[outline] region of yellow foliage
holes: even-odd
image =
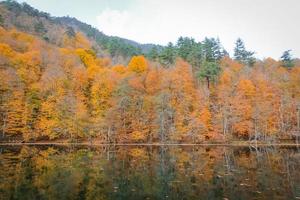
[[[117,73],[122,74],[124,74],[126,71],[127,70],[125,66],[121,65],[116,65],[112,67],[112,70]]]
[[[133,56],[128,65],[129,72],[130,71],[140,74],[138,73],[142,73],[144,72],[148,69],[148,65],[147,61],[144,56]]]
[[[132,157],[141,159],[144,158],[145,158],[146,154],[145,150],[140,148],[132,148],[134,149],[130,149],[129,153]]]
[[[60,53],[64,55],[62,56],[73,55],[74,51],[73,49],[65,48],[59,48]]]
[[[113,92],[115,83],[114,80],[110,79],[111,72],[107,69],[102,69],[96,77],[91,87],[91,104],[93,108],[93,112],[92,112],[95,117],[103,117],[106,111],[110,106],[112,104],[111,100],[112,92]]]
[[[75,37],[76,45],[75,47],[78,48],[85,48],[90,49],[91,47],[91,45],[87,38],[81,33],[79,32],[77,32]]]
[[[14,63],[17,69],[17,72],[20,77],[25,83],[29,84],[39,80],[40,74],[41,76],[40,67],[41,60],[40,55],[40,53],[36,51],[30,51],[23,54],[17,54],[19,55],[15,56]]]
[[[14,52],[9,45],[2,43],[0,43],[0,55],[4,56],[8,58],[10,58],[14,56],[15,54]]]
[[[251,80],[243,79],[238,83],[238,87],[237,85],[239,91],[247,97],[253,97],[255,94],[255,87],[252,82]]]
[[[7,123],[5,129],[5,131],[13,135],[19,134],[23,133],[24,127],[24,116],[25,112],[24,99],[24,92],[16,90],[12,92],[12,94],[11,98],[10,98],[7,106],[8,110],[7,115]]]
[[[75,51],[77,55],[78,55],[85,66],[88,67],[94,65],[96,65],[95,60],[95,58],[93,54],[86,49],[78,48],[80,49],[76,49],[76,51]]]
[[[10,33],[12,37],[13,38],[21,42],[32,43],[34,41],[34,37],[30,35],[23,32],[20,32],[14,29],[13,28],[10,32]]]
[[[76,53],[80,58],[83,64],[87,67],[88,77],[90,78],[94,78],[95,75],[99,72],[100,68],[101,67],[96,64],[100,62],[99,59],[97,62],[96,59],[95,55],[91,50],[83,49],[76,49]]]
[[[146,139],[146,135],[144,134],[140,131],[134,131],[130,134],[130,138],[134,141],[146,140],[144,139]]]
[[[64,46],[68,48],[80,48],[89,49],[91,48],[91,44],[88,40],[82,33],[78,32],[77,32],[75,36],[76,37],[71,37],[66,34],[63,36],[63,40],[62,41]]]
[[[88,67],[87,72],[89,78],[92,79],[93,79],[100,70],[100,67],[95,65],[92,65]]]

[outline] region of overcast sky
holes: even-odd
[[[247,49],[256,52],[256,56],[260,58],[268,57],[279,58],[284,50],[292,49],[292,54],[300,58],[300,0],[19,0],[19,2],[25,1],[37,9],[48,12],[54,16],[62,16],[69,15],[94,26],[106,34],[118,36],[134,40],[141,43],[153,43],[165,45],[170,41],[175,43],[179,36],[186,36],[193,37],[198,41],[203,40],[205,36],[212,37],[219,37],[224,47],[232,54],[235,40],[240,37],[244,40]]]

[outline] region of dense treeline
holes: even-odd
[[[253,58],[254,53],[246,49],[242,39],[237,39],[234,58],[230,58],[218,39],[208,38],[201,42],[197,42],[192,38],[179,38],[175,46],[171,43],[165,47],[154,46],[147,55],[138,55],[123,59],[117,64],[112,59],[112,55],[104,53],[103,49],[95,47],[95,41],[90,39],[87,35],[68,26],[57,25],[60,34],[51,33],[52,37],[45,39],[45,35],[38,35],[34,32],[17,30],[15,26],[9,26],[6,17],[0,31],[0,129],[2,138],[21,138],[27,141],[38,140],[68,139],[73,141],[77,139],[104,142],[199,142],[209,139],[255,139],[272,140],[280,138],[293,138],[300,130],[300,62],[291,58],[290,51],[285,51],[280,62],[269,58],[262,61]],[[38,25],[36,29],[41,30],[44,25]],[[45,26],[45,32],[50,33]]]

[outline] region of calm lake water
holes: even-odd
[[[93,147],[81,146],[0,146],[0,199],[54,199],[110,199],[130,200],[141,199],[230,199],[300,199],[300,149],[296,147],[261,147],[257,149],[249,147],[206,146],[97,146]]]

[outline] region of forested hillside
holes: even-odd
[[[157,45],[144,45],[122,38],[107,36],[91,26],[69,17],[55,18],[46,13],[40,12],[26,4],[19,4],[13,1],[0,2],[0,121],[1,141],[15,140],[22,141],[57,140],[80,141],[95,141],[105,143],[198,143],[206,141],[241,140],[252,139],[274,141],[281,139],[295,139],[300,132],[300,61],[291,57],[290,51],[285,51],[280,61],[269,58],[263,60],[255,59],[254,52],[247,50],[241,38],[237,40],[232,59],[217,38],[206,38],[199,43],[192,38],[180,37],[175,45],[171,43],[165,47]]]

